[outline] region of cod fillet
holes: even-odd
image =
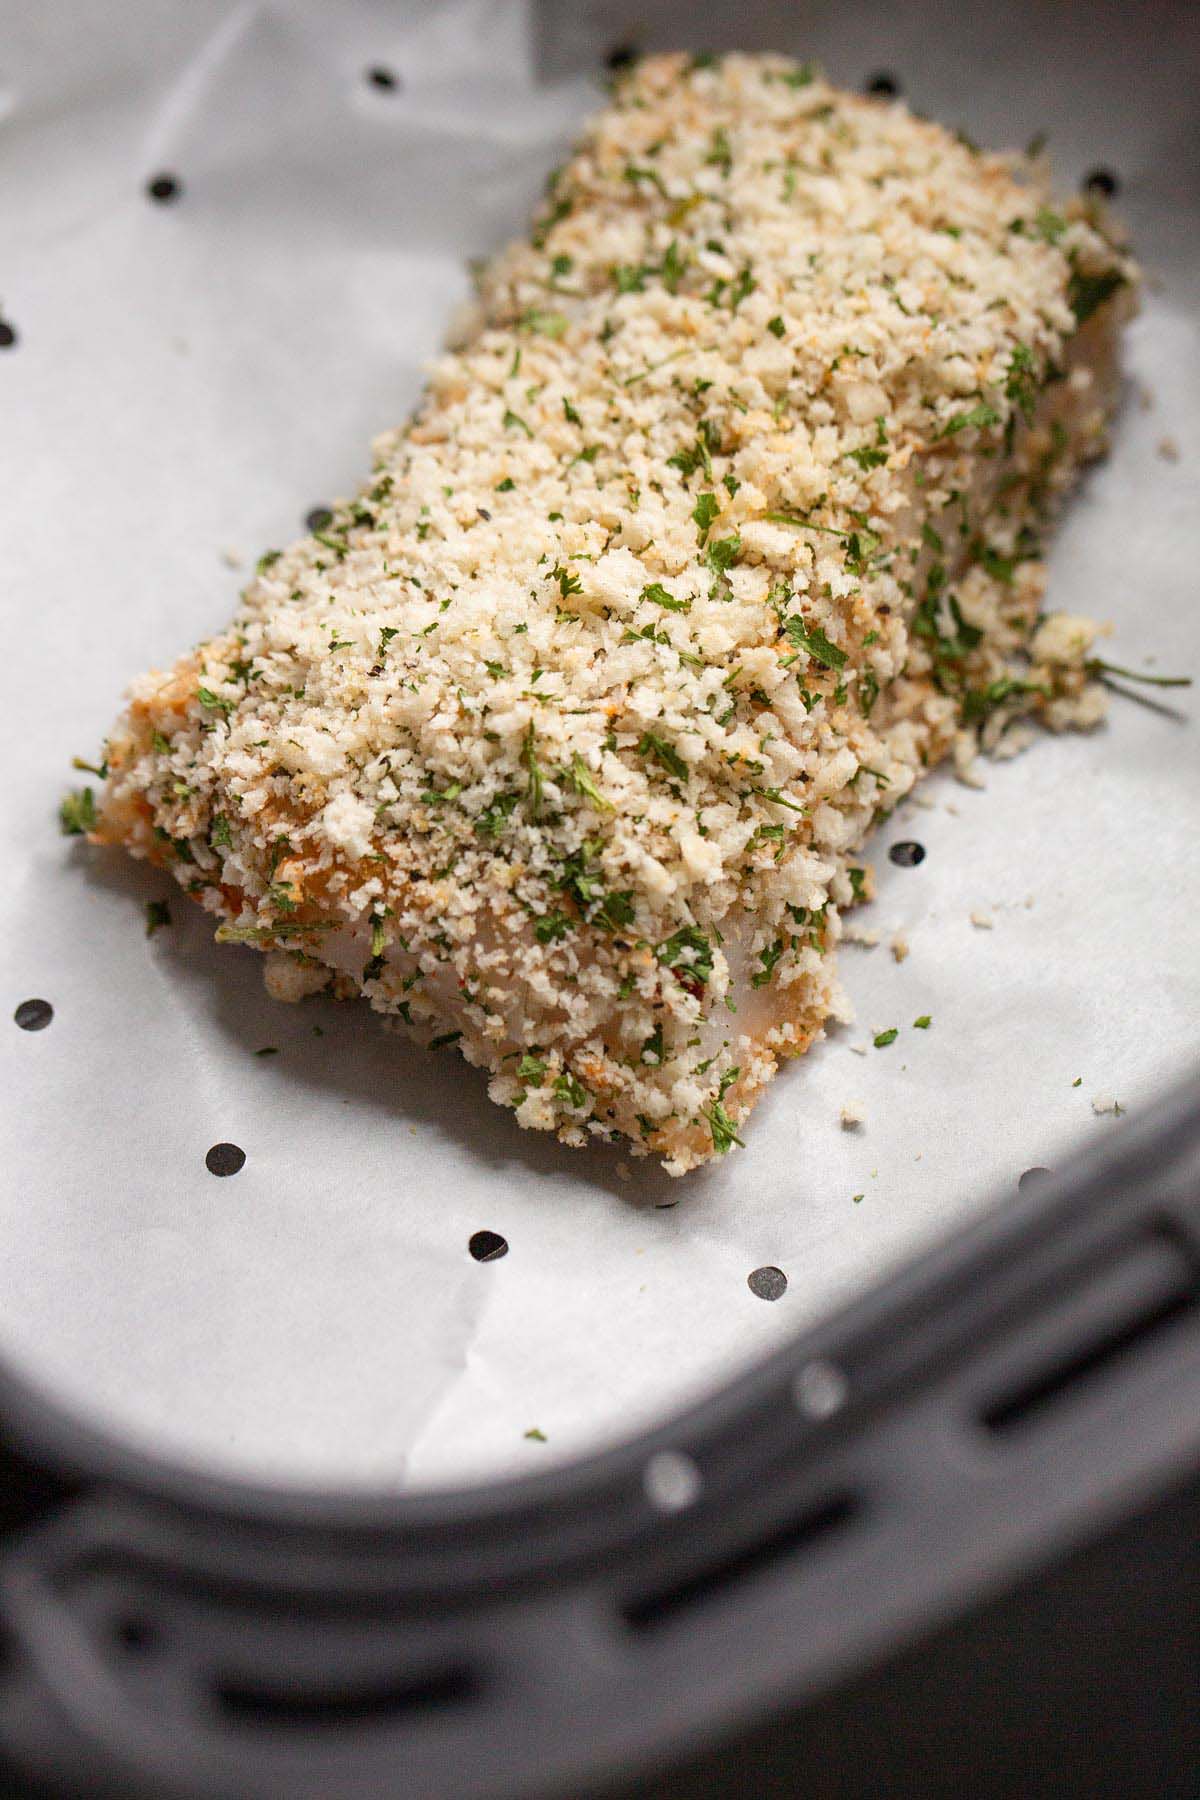
[[[836,91],[807,68],[775,56],[668,57],[636,64],[555,177],[531,237],[505,250],[481,277],[477,305],[409,423],[377,440],[370,481],[322,530],[262,559],[230,628],[137,684],[110,741],[93,837],[158,863],[220,921],[217,937],[266,951],[269,989],[285,999],[332,985],[488,1071],[492,1099],[571,1145],[618,1136],[678,1174],[730,1149],[764,1083],[844,1009],[833,970],[842,912],[873,889],[861,848],[872,827],[947,752],[964,758],[1029,712],[1055,728],[1099,717],[1087,621],[1042,615],[1041,537],[1058,497],[1105,441],[1119,323],[1132,309],[1137,273],[1094,206],[1055,207],[1032,165],[981,151],[902,107]]]

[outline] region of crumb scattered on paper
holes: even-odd
[[[1093,1097],[1091,1103],[1093,1112],[1097,1115],[1111,1114],[1118,1117],[1123,1113],[1124,1109],[1115,1097],[1108,1093],[1104,1092]]]
[[[220,555],[222,562],[231,569],[237,570],[243,566],[243,560],[241,556],[236,550],[227,547],[221,550]]]
[[[994,761],[1004,761],[1013,759],[1036,741],[1037,734],[1028,724],[1014,723],[1005,730],[1001,738],[993,745],[990,753]]]
[[[843,927],[842,936],[842,941],[868,948],[875,947],[879,943],[881,934],[879,930],[852,923]]]
[[[1180,461],[1180,447],[1177,439],[1169,435],[1161,438],[1156,445],[1157,454],[1163,460],[1173,463]]]
[[[910,945],[907,937],[903,932],[898,932],[892,938],[890,946],[893,957],[897,963],[902,963],[908,956],[910,952]]]
[[[844,1130],[852,1130],[864,1124],[866,1119],[866,1112],[865,1105],[861,1100],[853,1099],[843,1104],[840,1110],[840,1122]]]
[[[970,923],[979,930],[990,930],[994,928],[994,918],[992,913],[977,909],[970,913]]]

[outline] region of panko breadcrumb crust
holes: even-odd
[[[1101,444],[1114,385],[1115,329],[1131,305],[1136,271],[1083,204],[1056,212],[1031,166],[980,151],[896,104],[850,96],[779,56],[668,57],[638,63],[554,178],[534,232],[488,268],[459,347],[439,360],[413,420],[377,441],[371,480],[322,530],[262,559],[232,625],[167,671],[143,676],[112,736],[95,837],[160,863],[222,923],[217,936],[268,950],[268,986],[283,999],[333,984],[489,1071],[491,1098],[570,1144],[620,1135],[679,1174],[726,1150],[779,1061],[803,1051],[842,1007],[832,967],[841,911],[872,891],[860,848],[872,828],[947,751],[964,761],[1024,712],[1057,727],[1099,717],[1086,620],[1041,619],[1040,535],[1056,498]]]

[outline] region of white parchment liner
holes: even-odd
[[[281,1480],[420,1486],[539,1466],[626,1431],[755,1357],[1043,1164],[1120,1127],[1095,1096],[1136,1108],[1187,1066],[1200,1012],[1200,755],[1190,726],[1120,701],[1105,732],[1038,743],[972,793],[942,776],[879,836],[880,899],[857,919],[884,942],[841,954],[860,1019],[782,1077],[754,1118],[745,1153],[680,1184],[614,1152],[571,1153],[515,1127],[456,1058],[419,1056],[359,1006],[271,1004],[252,953],[225,949],[164,878],[59,838],[53,817],[73,753],[94,753],[129,677],[224,624],[254,556],[300,532],[305,511],[358,485],[371,435],[405,415],[466,279],[465,262],[524,226],[545,175],[597,94],[593,75],[613,41],[769,44],[816,58],[848,85],[883,67],[898,70],[916,106],[999,144],[1047,129],[1063,180],[1109,164],[1152,282],[1127,350],[1132,388],[1107,462],[1071,508],[1052,555],[1051,605],[1113,620],[1115,661],[1200,673],[1200,300],[1196,9],[1100,7],[993,9],[828,5],[645,9],[460,0],[443,6],[145,0],[0,4],[0,301],[18,341],[0,353],[0,574],[3,626],[0,1077],[7,1125],[0,1218],[0,1350],[70,1403],[168,1454]],[[204,1152],[219,1139],[241,1144],[249,1160],[235,1179],[213,1179]],[[29,995],[54,1003],[53,1025],[33,1035],[7,1022]],[[770,1262],[789,1276],[782,1300],[756,1299],[746,1275]],[[465,1248],[479,1227],[509,1239],[507,1258],[481,1266]],[[175,204],[152,205],[143,183],[165,169],[184,184]],[[146,939],[144,902],[169,893],[174,926]],[[884,852],[899,837],[926,845],[919,868],[893,867]],[[866,1124],[845,1132],[838,1109],[861,1100]],[[400,76],[391,90],[363,78],[373,64]],[[912,943],[901,965],[886,946],[897,929]],[[894,1024],[895,1044],[854,1053]]]

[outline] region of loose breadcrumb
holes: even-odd
[[[1129,308],[1136,272],[1082,201],[1059,210],[1020,159],[987,155],[900,107],[837,91],[781,57],[654,57],[634,67],[557,176],[531,237],[497,257],[412,421],[379,439],[370,483],[299,544],[263,555],[231,628],[139,683],[107,747],[110,773],[94,835],[160,863],[220,922],[218,938],[267,950],[271,992],[361,994],[431,1047],[453,1048],[488,1071],[491,1098],[570,1144],[620,1137],[678,1174],[741,1142],[741,1121],[781,1061],[804,1051],[845,1008],[832,967],[843,911],[871,893],[859,850],[870,829],[945,754],[964,774],[1026,712],[1056,728],[1096,722],[1103,698],[1087,667],[1085,631],[1043,622],[1042,530],[1082,461],[1100,452],[1113,389],[1115,328]]]
[[[902,932],[897,932],[892,938],[890,944],[891,952],[894,959],[898,964],[906,960],[910,953],[910,945],[908,937]]]
[[[860,1100],[847,1101],[841,1108],[839,1116],[842,1129],[852,1130],[864,1124],[866,1119],[866,1113],[865,1104]]]
[[[994,928],[994,918],[992,914],[981,910],[973,910],[970,915],[970,922],[976,928],[982,930],[990,930]]]

